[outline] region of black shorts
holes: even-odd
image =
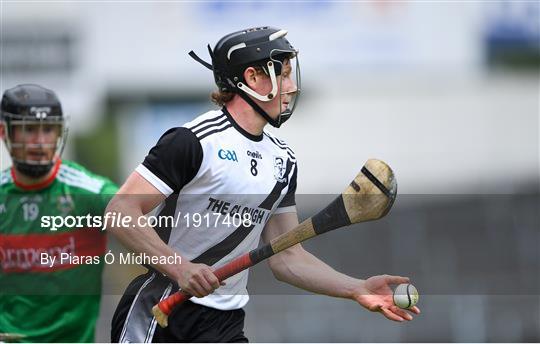
[[[168,319],[169,325],[165,329],[156,324],[151,312],[152,306],[178,289],[177,285],[158,273],[150,271],[134,279],[127,288],[118,305],[112,320],[111,329],[111,342],[249,342],[243,332],[245,312],[241,309],[224,311],[197,304],[188,301],[173,310]]]

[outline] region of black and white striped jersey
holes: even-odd
[[[142,164],[135,170],[168,198],[158,209],[159,215],[173,215],[177,222],[170,227],[156,228],[161,238],[169,245],[189,260],[214,266],[220,266],[257,247],[263,228],[272,214],[296,211],[295,200],[297,165],[294,153],[286,143],[266,132],[259,136],[249,134],[234,121],[226,109],[207,112],[181,127],[168,130],[150,151]],[[246,290],[248,270],[228,279],[225,286],[221,287],[213,294],[203,298],[192,298],[193,302],[218,309],[229,310],[243,307],[248,301],[249,297]]]

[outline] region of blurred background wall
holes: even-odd
[[[303,96],[292,120],[278,132],[293,148],[300,160],[298,192],[300,216],[305,218],[325,204],[319,194],[336,194],[368,158],[375,157],[388,161],[398,176],[400,193],[396,208],[386,220],[353,230],[331,233],[305,245],[339,270],[361,277],[382,273],[409,274],[422,293],[423,315],[410,324],[396,325],[364,311],[351,302],[304,294],[275,282],[264,265],[251,272],[250,291],[255,294],[247,308],[246,332],[255,341],[540,341],[540,322],[539,117],[540,5],[533,1],[455,2],[256,2],[67,2],[0,2],[1,22],[1,90],[31,81],[56,90],[71,121],[66,156],[121,183],[166,129],[178,126],[212,107],[207,97],[214,87],[212,74],[186,55],[192,49],[206,59],[206,44],[213,45],[226,33],[253,26],[269,25],[289,29],[289,41],[300,50]],[[108,341],[108,326],[121,289],[126,286],[135,269],[122,275],[107,270],[98,340]],[[5,170],[10,163],[3,145],[0,149],[0,167]]]

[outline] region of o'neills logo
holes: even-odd
[[[44,268],[49,269],[51,268],[41,264],[41,254],[44,253],[51,257],[56,257],[54,267],[61,266],[61,258],[62,254],[75,255],[75,237],[70,237],[66,245],[62,246],[27,248],[4,248],[0,247],[0,258],[1,266],[3,271],[21,271],[32,270],[36,268]]]
[[[3,273],[30,272],[48,272],[77,266],[70,260],[61,258],[78,256],[103,255],[106,245],[105,236],[100,233],[96,230],[78,230],[71,232],[56,235],[42,234],[12,235],[0,235],[0,268]],[[42,256],[49,257],[48,262],[54,262],[51,264],[42,264]]]
[[[262,156],[260,152],[258,151],[253,152],[249,150],[247,150],[247,155],[252,158],[258,159],[262,159]]]

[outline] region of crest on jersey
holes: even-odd
[[[286,164],[287,160],[284,157],[274,156],[274,176],[277,181],[281,183],[286,182],[287,179],[285,175],[286,171]]]
[[[64,216],[68,215],[75,208],[73,200],[70,195],[62,195],[57,198],[57,207],[61,214]]]

